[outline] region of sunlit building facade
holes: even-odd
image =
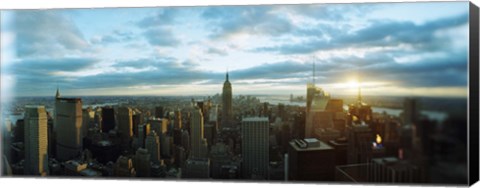
[[[48,173],[48,137],[47,116],[46,111],[44,106],[26,106],[25,111],[25,133],[25,138],[24,142],[25,150],[25,156],[24,171],[25,175],[37,175],[46,176]]]

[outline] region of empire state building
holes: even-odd
[[[226,75],[226,79],[223,86],[222,97],[222,123],[222,127],[229,126],[229,124],[231,124],[233,114],[232,103],[232,87],[230,82],[229,81],[229,76],[227,71]]]

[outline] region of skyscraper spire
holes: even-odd
[[[313,77],[312,80],[313,78],[312,84],[315,85],[315,60],[313,63],[313,71],[312,69],[313,73]]]
[[[56,98],[60,98],[60,94],[58,85],[57,84],[56,97]]]
[[[360,82],[358,85],[358,103],[361,104],[362,102],[361,91]]]
[[[228,70],[227,68],[226,77],[226,81],[229,81],[229,77]]]
[[[360,77],[358,77],[358,81],[357,85],[358,89],[358,94],[357,99],[359,104],[363,103],[362,102],[361,89],[361,84]]]

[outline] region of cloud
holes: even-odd
[[[206,52],[206,53],[211,54],[223,56],[229,55],[228,54],[226,51],[226,50],[214,47],[211,47],[207,49]]]
[[[350,33],[345,31],[333,33],[328,33],[332,40],[327,40],[320,38],[293,44],[287,44],[263,47],[257,48],[252,51],[261,52],[273,52],[283,54],[305,54],[315,52],[321,50],[325,50],[338,49],[350,47],[368,47],[379,46],[383,47],[396,46],[400,44],[408,44],[419,50],[435,50],[439,48],[448,48],[448,44],[451,43],[450,39],[445,37],[441,38],[434,35],[436,31],[460,26],[468,23],[468,14],[463,14],[459,16],[444,18],[418,25],[408,21],[381,21],[377,20],[371,21],[370,25],[361,29]],[[332,30],[328,26],[324,26],[326,31]],[[310,33],[315,34],[314,30]],[[317,30],[322,30],[322,27]],[[306,32],[301,33],[306,35]]]
[[[447,57],[424,58],[415,62],[403,64],[392,62],[378,64],[371,66],[360,68],[360,72],[366,77],[371,80],[386,80],[394,82],[399,86],[406,87],[429,87],[452,86],[458,86],[467,87],[467,68],[468,64],[467,53],[464,49],[464,51],[454,52]]]
[[[96,36],[94,37],[90,40],[92,44],[98,44],[103,45],[122,42],[128,42],[138,38],[132,32],[126,31],[114,30],[114,31],[108,34],[100,36]]]
[[[298,78],[302,76],[306,73],[310,73],[312,69],[312,64],[307,64],[291,61],[287,61],[283,62],[267,63],[245,69],[231,71],[232,79],[237,79],[241,80],[246,79],[256,79],[260,78],[269,79],[280,79],[291,78],[293,77]]]
[[[106,72],[98,75],[82,77],[73,81],[69,84],[75,89],[105,88],[126,87],[145,85],[164,85],[187,84],[204,80],[212,79],[218,76],[216,73],[209,72],[196,69],[196,63],[191,61],[180,62],[174,58],[143,58],[129,61],[118,61],[113,67],[115,71]],[[127,68],[131,70],[141,70],[139,71],[125,71]]]
[[[67,76],[62,76],[56,73],[64,71],[73,72],[88,69],[98,62],[98,59],[86,58],[42,58],[38,59],[34,58],[30,59],[25,59],[14,63],[9,70],[9,74],[14,76],[16,81],[15,86],[15,93],[24,95],[29,93],[34,95],[38,92],[44,91],[53,87],[57,84],[63,84],[76,78],[74,78]]]
[[[204,10],[201,16],[203,18],[209,22],[209,28],[211,28],[212,32],[210,36],[213,38],[217,38],[228,37],[240,33],[245,33],[253,35],[259,35],[278,36],[290,32],[293,26],[288,20],[279,16],[279,14],[272,12],[276,6],[234,6],[232,7],[209,7]]]
[[[21,57],[40,56],[47,56],[51,55],[60,56],[64,56],[67,54],[77,54],[89,50],[89,45],[77,27],[68,19],[57,11],[53,10],[42,10],[40,11],[25,10],[21,11],[15,11],[14,22],[14,31],[16,35],[15,48],[16,48],[17,56]]]
[[[154,46],[162,46],[173,47],[178,45],[182,42],[179,39],[178,40],[170,28],[159,27],[161,28],[152,28],[147,30],[143,32],[143,35],[149,43],[150,44]]]
[[[292,12],[294,14],[309,18],[314,20],[331,21],[343,21],[351,19],[352,17],[356,17],[361,16],[368,12],[375,10],[379,6],[375,4],[360,4],[355,4],[312,4],[307,6],[303,5],[292,5],[280,7],[282,11]]]
[[[39,59],[35,58],[36,59],[25,59],[18,62],[13,66],[12,65],[12,70],[14,70],[15,74],[19,74],[23,72],[40,72],[49,73],[55,71],[76,71],[84,69],[89,67],[96,63],[98,60],[91,58],[43,58]]]
[[[174,24],[176,21],[176,17],[178,14],[179,8],[176,8],[170,7],[168,8],[162,8],[157,12],[153,15],[149,16],[146,17],[137,22],[136,25],[141,28],[145,28],[163,26]]]

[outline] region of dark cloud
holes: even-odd
[[[148,70],[139,72],[116,72],[106,73],[89,77],[85,77],[74,82],[71,84],[83,89],[88,88],[94,88],[98,87],[103,88],[126,87],[142,85],[161,85],[184,84],[189,84],[194,82],[213,79],[219,75],[209,72],[201,71],[196,69],[193,62],[187,61],[180,63],[173,59],[165,58],[167,59],[141,59],[128,62],[128,61],[118,63],[122,67],[126,66],[140,69],[150,67]]]
[[[211,54],[219,55],[221,56],[225,56],[229,54],[226,51],[226,50],[213,47],[210,47],[206,52],[206,53]]]
[[[465,51],[453,52],[447,57],[426,58],[410,63],[401,64],[393,62],[388,62],[360,68],[360,71],[363,76],[370,80],[380,80],[396,82],[400,87],[427,87],[450,86],[467,86],[467,71],[468,65],[467,52]]]
[[[69,53],[77,53],[83,51],[88,50],[89,46],[88,42],[86,41],[81,33],[71,21],[55,10],[43,10],[39,11],[33,10],[21,10],[15,11],[14,22],[14,29],[16,36],[15,46],[18,57],[26,57],[38,55],[42,56],[55,55],[65,55]]]
[[[60,76],[54,73],[61,71],[73,72],[89,68],[99,61],[91,58],[44,58],[38,59],[34,59],[27,59],[16,62],[14,64],[9,70],[9,74],[10,73],[15,76],[16,81],[15,86],[16,93],[22,93],[23,96],[31,92],[31,95],[35,95],[36,93],[55,86],[57,84],[62,84],[62,85],[66,82],[70,82],[72,78],[69,78],[65,76]]]
[[[95,64],[98,60],[90,58],[37,58],[33,59],[25,59],[15,63],[11,68],[12,71],[17,75],[21,74],[40,73],[45,74],[49,74],[56,71],[69,71],[73,72],[81,70],[89,67]]]
[[[245,32],[254,35],[259,35],[278,36],[292,31],[293,26],[287,19],[280,17],[282,16],[271,11],[277,6],[234,6],[232,7],[207,7],[202,14],[202,18],[206,19],[209,23],[208,28],[212,30],[211,37],[216,38],[227,37],[233,34]]]
[[[159,28],[153,28],[146,30],[143,34],[143,35],[150,44],[154,46],[175,46],[179,45],[181,41],[175,37],[174,33],[168,28],[161,27]]]
[[[388,47],[397,46],[400,44],[409,44],[419,50],[435,50],[447,48],[452,41],[448,38],[444,37],[438,37],[433,34],[437,31],[460,26],[468,23],[468,14],[464,14],[454,17],[444,18],[432,21],[419,25],[407,21],[403,22],[397,21],[380,21],[376,20],[372,21],[370,25],[357,31],[350,33],[345,31],[328,33],[332,40],[319,39],[315,39],[300,43],[280,45],[265,47],[261,47],[254,50],[260,52],[274,52],[284,54],[301,54],[314,52],[320,50],[338,49],[350,47]],[[325,31],[332,30],[327,25]],[[315,30],[308,31],[313,35]],[[322,27],[317,30],[321,31]],[[305,32],[301,34],[309,34]]]

